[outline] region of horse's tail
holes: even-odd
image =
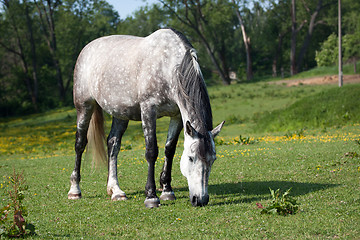
[[[90,123],[87,135],[88,140],[87,151],[89,153],[92,155],[92,166],[96,167],[102,164],[106,164],[107,162],[107,155],[105,146],[105,142],[104,119],[103,111],[99,105],[95,104],[94,110]]]

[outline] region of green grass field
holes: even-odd
[[[36,227],[36,235],[29,238],[38,239],[68,238],[77,239],[147,238],[166,239],[325,239],[329,238],[358,239],[360,235],[360,142],[359,108],[342,112],[343,105],[326,105],[322,96],[334,95],[338,98],[360,88],[358,84],[342,89],[343,94],[333,94],[340,89],[331,85],[286,87],[261,83],[242,84],[225,87],[214,86],[209,88],[215,125],[224,120],[228,121],[216,141],[218,158],[213,166],[209,182],[210,203],[206,207],[196,208],[191,206],[188,196],[187,181],[181,174],[179,164],[183,141],[179,141],[173,168],[173,185],[177,200],[173,202],[163,202],[159,209],[146,209],[143,202],[147,170],[147,164],[144,158],[144,142],[140,123],[132,122],[125,134],[118,164],[120,186],[127,194],[130,200],[121,202],[111,202],[106,193],[107,168],[92,170],[89,160],[85,159],[82,165],[82,178],[81,185],[83,196],[82,200],[72,201],[66,198],[70,186],[69,179],[74,163],[74,143],[76,112],[71,108],[15,119],[3,119],[0,123],[0,177],[2,206],[7,200],[5,192],[8,184],[8,177],[14,169],[19,172],[23,171],[29,188],[25,193],[24,203],[29,213],[26,219]],[[292,188],[291,194],[300,204],[300,212],[290,216],[261,215],[256,203],[266,206],[270,200],[269,188],[285,190]],[[306,121],[299,118],[292,118],[294,106],[303,106],[305,99],[313,100],[313,107],[320,105],[329,113],[338,112],[344,114],[332,123],[316,125],[316,121]],[[158,135],[159,147],[163,148],[167,132],[168,118],[158,120]],[[289,129],[281,126],[265,127],[258,122],[270,124],[276,120],[268,113],[275,113],[289,121]],[[309,115],[311,119],[330,117],[305,108],[295,114]],[[156,175],[159,176],[164,158],[163,149],[156,164]],[[250,145],[240,145],[240,136],[250,138]],[[344,109],[348,107],[349,103],[344,103]],[[109,130],[110,122],[108,117],[107,126]],[[355,97],[354,102],[360,99]]]

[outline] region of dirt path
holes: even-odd
[[[338,75],[333,75],[329,76],[315,77],[303,79],[285,80],[284,80],[269,82],[271,84],[277,84],[289,86],[306,85],[311,85],[332,84],[338,84]],[[360,74],[357,74],[353,75],[344,75],[343,78],[343,83],[345,84],[356,83],[360,83]]]

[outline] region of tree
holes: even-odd
[[[63,0],[61,5],[57,8],[55,22],[56,26],[57,50],[57,56],[64,85],[65,94],[68,98],[71,88],[74,67],[78,56],[81,50],[87,43],[96,38],[116,33],[116,30],[120,21],[118,13],[115,12],[112,6],[105,1],[99,0],[92,1],[72,0]]]
[[[160,0],[164,7],[169,11],[169,15],[173,16],[179,22],[185,26],[183,27],[194,32],[205,49],[210,58],[212,63],[220,77],[224,85],[230,85],[230,80],[225,56],[226,54],[226,49],[225,42],[221,35],[217,34],[214,29],[221,31],[221,28],[216,28],[209,23],[214,23],[211,18],[211,14],[216,14],[217,23],[225,23],[229,21],[229,16],[231,17],[228,12],[230,6],[227,1],[217,1],[216,3],[213,1],[202,1],[198,0],[194,1],[180,1]],[[223,15],[222,11],[226,11],[227,13]],[[224,28],[228,29],[226,25],[222,25]],[[220,13],[221,18],[218,17]]]
[[[146,6],[142,7],[133,14],[133,16],[128,17],[120,23],[118,25],[117,32],[121,34],[141,36],[147,36],[163,26],[165,21],[164,18],[164,12],[159,8],[155,5],[152,7]]]
[[[358,73],[357,72],[356,62],[360,59],[360,32],[359,32],[352,34],[348,34],[343,37],[344,57],[344,61],[348,61],[353,63],[354,65],[354,73]]]
[[[323,0],[318,0],[316,6],[315,6],[311,9],[309,4],[304,1],[306,0],[302,0],[304,8],[306,11],[310,19],[305,21],[308,23],[308,24],[306,36],[302,44],[297,61],[298,65],[297,66],[297,72],[301,71],[303,65],[304,57],[309,47],[310,42],[313,35],[314,30],[316,26],[320,24],[324,24],[324,23],[323,19],[317,20],[321,11],[332,3],[335,3],[335,1],[329,1],[325,5]]]
[[[292,0],[291,3],[291,42],[290,59],[291,65],[290,70],[290,74],[293,75],[297,73],[296,60],[296,36],[299,30],[297,29],[296,14],[296,7],[295,0]]]
[[[42,0],[38,1],[34,0],[37,7],[44,36],[52,58],[53,65],[56,71],[56,76],[60,100],[65,103],[65,93],[66,95],[63,79],[62,73],[59,62],[58,55],[57,41],[55,29],[55,25],[54,14],[57,7],[61,4],[60,0]]]
[[[240,26],[242,34],[246,52],[246,66],[247,64],[246,71],[247,79],[248,81],[253,79],[252,63],[251,54],[251,45],[250,38],[246,32],[246,31],[243,18],[240,11],[238,7],[239,5],[239,1],[237,1],[233,0],[233,4],[236,6],[235,9],[236,15],[239,21]]]
[[[35,44],[33,36],[32,23],[29,14],[29,6],[27,1],[22,2],[18,1],[2,0],[3,7],[5,10],[5,19],[2,24],[2,26],[8,26],[1,29],[3,34],[0,40],[0,45],[8,52],[15,55],[16,58],[19,58],[21,65],[23,82],[24,82],[33,107],[36,112],[38,109],[38,83],[37,74],[36,57]],[[28,56],[26,43],[29,42],[31,47],[31,60],[27,57]],[[31,64],[33,68],[31,74]],[[27,29],[23,27],[27,25]],[[30,41],[26,41],[27,38]]]
[[[315,58],[318,66],[329,66],[333,65],[337,62],[338,58],[338,37],[333,33],[321,44],[321,48],[320,51],[316,51],[316,56]]]
[[[119,16],[107,2],[102,0],[64,0],[60,1],[48,0],[1,0],[1,5],[3,9],[0,13],[0,100],[1,116],[29,112],[30,106],[35,111],[51,108],[71,103],[70,89],[72,84],[73,69],[78,55],[83,47],[90,41],[98,37],[115,33],[119,22]],[[51,94],[56,91],[60,94]]]
[[[273,34],[268,41],[275,40],[275,41],[270,43],[270,49],[272,49],[272,76],[275,77],[278,75],[278,71],[279,67],[283,70],[284,69],[283,64],[283,49],[285,48],[284,43],[288,34],[290,33],[292,29],[290,23],[289,25],[291,15],[290,17],[287,10],[291,8],[290,2],[286,0],[279,1],[271,1],[271,6],[266,13],[267,18],[266,21],[266,27],[271,31],[269,32]]]
[[[321,44],[321,50],[316,52],[316,56],[315,58],[318,66],[331,66],[336,64],[338,60],[338,38],[334,32]],[[343,36],[343,50],[344,54],[343,60],[345,61],[354,63],[354,74],[357,71],[356,66],[356,62],[360,57],[360,31],[359,33],[347,34]]]

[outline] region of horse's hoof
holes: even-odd
[[[81,197],[81,193],[75,194],[69,193],[68,195],[68,199],[74,200],[81,199],[82,195]]]
[[[121,201],[129,199],[125,196],[127,195],[116,195],[110,198],[112,199],[110,200],[115,201]]]
[[[160,202],[159,198],[146,198],[144,202],[145,206],[145,207],[150,208],[156,208],[160,206]]]
[[[165,201],[169,200],[171,201],[176,200],[176,198],[174,192],[170,191],[172,192],[162,192],[161,197],[160,195],[160,199]]]

